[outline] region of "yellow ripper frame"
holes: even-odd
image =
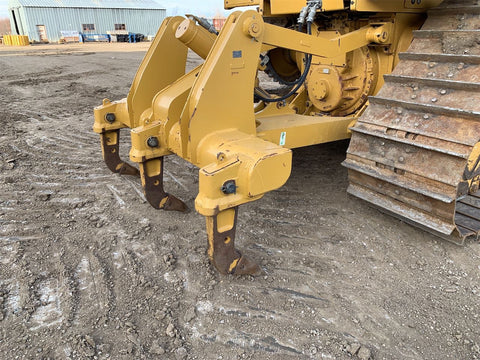
[[[295,140],[291,147],[302,146],[348,138],[348,128],[356,117],[341,117],[333,118],[311,117],[278,112],[279,127],[274,126],[275,116],[264,116],[269,124],[258,127],[253,98],[260,53],[268,48],[282,47],[338,61],[348,52],[371,43],[390,44],[394,25],[388,22],[371,24],[342,36],[326,39],[264,23],[260,14],[254,11],[232,12],[218,38],[188,18],[170,17],[163,22],[137,73],[127,98],[113,102],[106,100],[94,110],[95,118],[94,131],[101,135],[104,158],[112,171],[135,175],[135,169],[118,158],[119,128],[131,128],[130,160],[139,163],[140,174],[147,199],[156,208],[183,211],[187,208],[181,201],[163,191],[163,162],[166,155],[176,154],[199,167],[199,192],[195,202],[195,209],[207,219],[208,255],[220,273],[253,274],[260,272],[259,266],[241,254],[234,246],[236,221],[239,205],[259,199],[266,193],[282,186],[291,175],[291,150],[275,140],[287,122]],[[185,74],[187,52],[189,48],[206,58],[204,64]],[[312,138],[312,130],[322,131],[322,137]],[[298,126],[291,122],[298,119]]]

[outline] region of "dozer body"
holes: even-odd
[[[402,145],[414,146],[415,139],[423,139],[397,127],[393,135],[391,125],[379,124],[394,119],[407,107],[404,103],[387,104],[381,100],[381,89],[391,89],[391,82],[401,87],[390,90],[392,98],[415,82],[428,88],[454,83],[447,91],[460,88],[464,78],[438,84],[434,79],[418,80],[419,76],[402,75],[394,79],[392,72],[405,61],[414,36],[427,20],[427,11],[439,5],[441,0],[410,1],[344,0],[302,1],[270,0],[265,2],[225,0],[225,8],[256,4],[258,9],[231,13],[219,34],[203,19],[192,16],[167,18],[161,26],[136,75],[127,98],[119,101],[104,100],[102,106],[96,107],[94,131],[100,134],[104,159],[113,172],[129,175],[140,175],[146,198],[157,209],[185,211],[183,202],[163,190],[163,169],[165,156],[176,154],[199,168],[199,193],[195,202],[196,210],[207,218],[208,257],[222,274],[256,274],[261,268],[235,248],[235,231],[239,206],[261,198],[264,194],[280,187],[287,181],[291,171],[291,149],[350,138],[353,129],[354,138],[345,164],[350,170],[351,185],[349,192],[383,207],[372,198],[384,193],[370,185],[377,172],[391,170],[399,176],[408,173],[404,168],[377,160],[377,142],[399,156],[405,151],[402,162],[428,160],[428,156],[419,158]],[[451,177],[464,176],[464,170],[470,173],[457,193],[465,197],[478,187],[478,156],[480,152],[475,140],[476,123],[461,123],[467,116],[479,117],[475,109],[460,109],[459,120],[448,122],[454,111],[439,114],[447,119],[439,131],[445,142],[442,146],[435,140],[419,147],[424,151],[461,152],[456,148],[450,151],[445,148],[468,137],[468,143],[462,147],[463,170],[460,163],[448,168],[459,172]],[[139,164],[139,170],[118,157],[120,128],[131,128],[130,160]],[[265,73],[282,85],[283,93],[273,95],[263,89],[260,72]],[[189,48],[205,59],[204,63],[186,74],[185,67]],[[378,107],[366,109],[372,96],[372,102],[386,104],[386,109],[379,115]],[[435,121],[431,119],[421,123],[435,131]],[[416,177],[409,187],[419,188],[423,180]],[[426,116],[418,101],[414,101],[416,111]],[[455,138],[451,134],[459,123],[463,126]],[[446,197],[447,190],[439,187],[438,193]],[[370,199],[358,189],[367,189]],[[438,209],[431,204],[430,215]],[[407,175],[402,183],[412,181]],[[423,164],[424,173],[431,169]],[[404,198],[392,196],[401,203]],[[385,210],[391,211],[390,205],[384,205]],[[432,29],[431,36],[440,36]],[[449,189],[448,196],[454,197]]]

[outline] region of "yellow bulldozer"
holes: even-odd
[[[348,168],[350,185],[347,192],[405,221],[446,239],[461,243],[467,238],[476,238],[480,229],[480,40],[480,6],[478,0],[308,0],[224,0],[225,9],[254,5],[252,10],[232,12],[219,34],[205,19],[192,16],[166,18],[138,70],[127,98],[117,101],[103,100],[103,104],[95,109],[94,131],[100,134],[104,160],[112,172],[127,175],[140,175],[147,201],[157,209],[186,211],[183,201],[163,190],[163,169],[166,156],[177,155],[199,168],[199,192],[195,202],[195,209],[206,218],[209,259],[221,274],[257,274],[261,269],[234,247],[238,206],[259,199],[266,193],[282,186],[290,176],[292,164],[291,149],[351,138],[344,166]],[[119,158],[120,128],[130,128],[131,144],[130,159],[138,168]],[[205,60],[189,73],[185,70],[189,48]],[[266,91],[262,84],[263,73],[282,85],[283,92]]]

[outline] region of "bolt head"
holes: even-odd
[[[159,141],[157,137],[153,136],[152,136],[147,139],[147,145],[152,148],[158,147],[159,145]]]
[[[116,119],[116,117],[114,113],[107,113],[105,116],[105,120],[110,123],[113,123]]]
[[[224,194],[235,194],[236,192],[237,187],[236,184],[234,180],[228,180],[222,185],[221,190]]]

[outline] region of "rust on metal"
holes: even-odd
[[[254,261],[243,255],[240,251],[235,248],[235,237],[238,211],[238,207],[234,207],[235,212],[233,225],[231,229],[221,232],[218,229],[218,221],[217,216],[206,217],[207,224],[208,242],[209,247],[208,251],[210,260],[215,267],[221,274],[248,275],[259,275],[261,271],[260,267]]]
[[[480,127],[480,48],[474,45],[466,52],[464,44],[475,44],[480,28],[480,5],[432,9],[422,28],[414,33],[414,39],[408,51],[400,55],[400,61],[392,74],[385,77],[385,84],[377,96],[371,98],[369,107],[351,130],[353,134],[344,164],[349,170],[349,193],[373,204],[381,210],[443,238],[459,243],[470,237],[478,237],[480,233],[479,151]],[[461,22],[461,26],[451,24],[451,18]]]
[[[139,176],[139,171],[138,169],[123,161],[122,160],[119,155],[119,144],[120,130],[115,130],[113,131],[108,131],[101,134],[100,133],[102,150],[104,160],[107,166],[113,173],[117,173],[121,175],[126,175]]]
[[[156,209],[162,209],[168,211],[177,211],[184,212],[188,210],[188,208],[185,203],[174,196],[165,192],[163,185],[163,168],[164,162],[163,157],[161,158],[153,159],[140,163],[140,172],[145,196],[150,205]],[[147,164],[150,161],[160,161],[160,170],[159,174],[149,176],[146,170]]]

